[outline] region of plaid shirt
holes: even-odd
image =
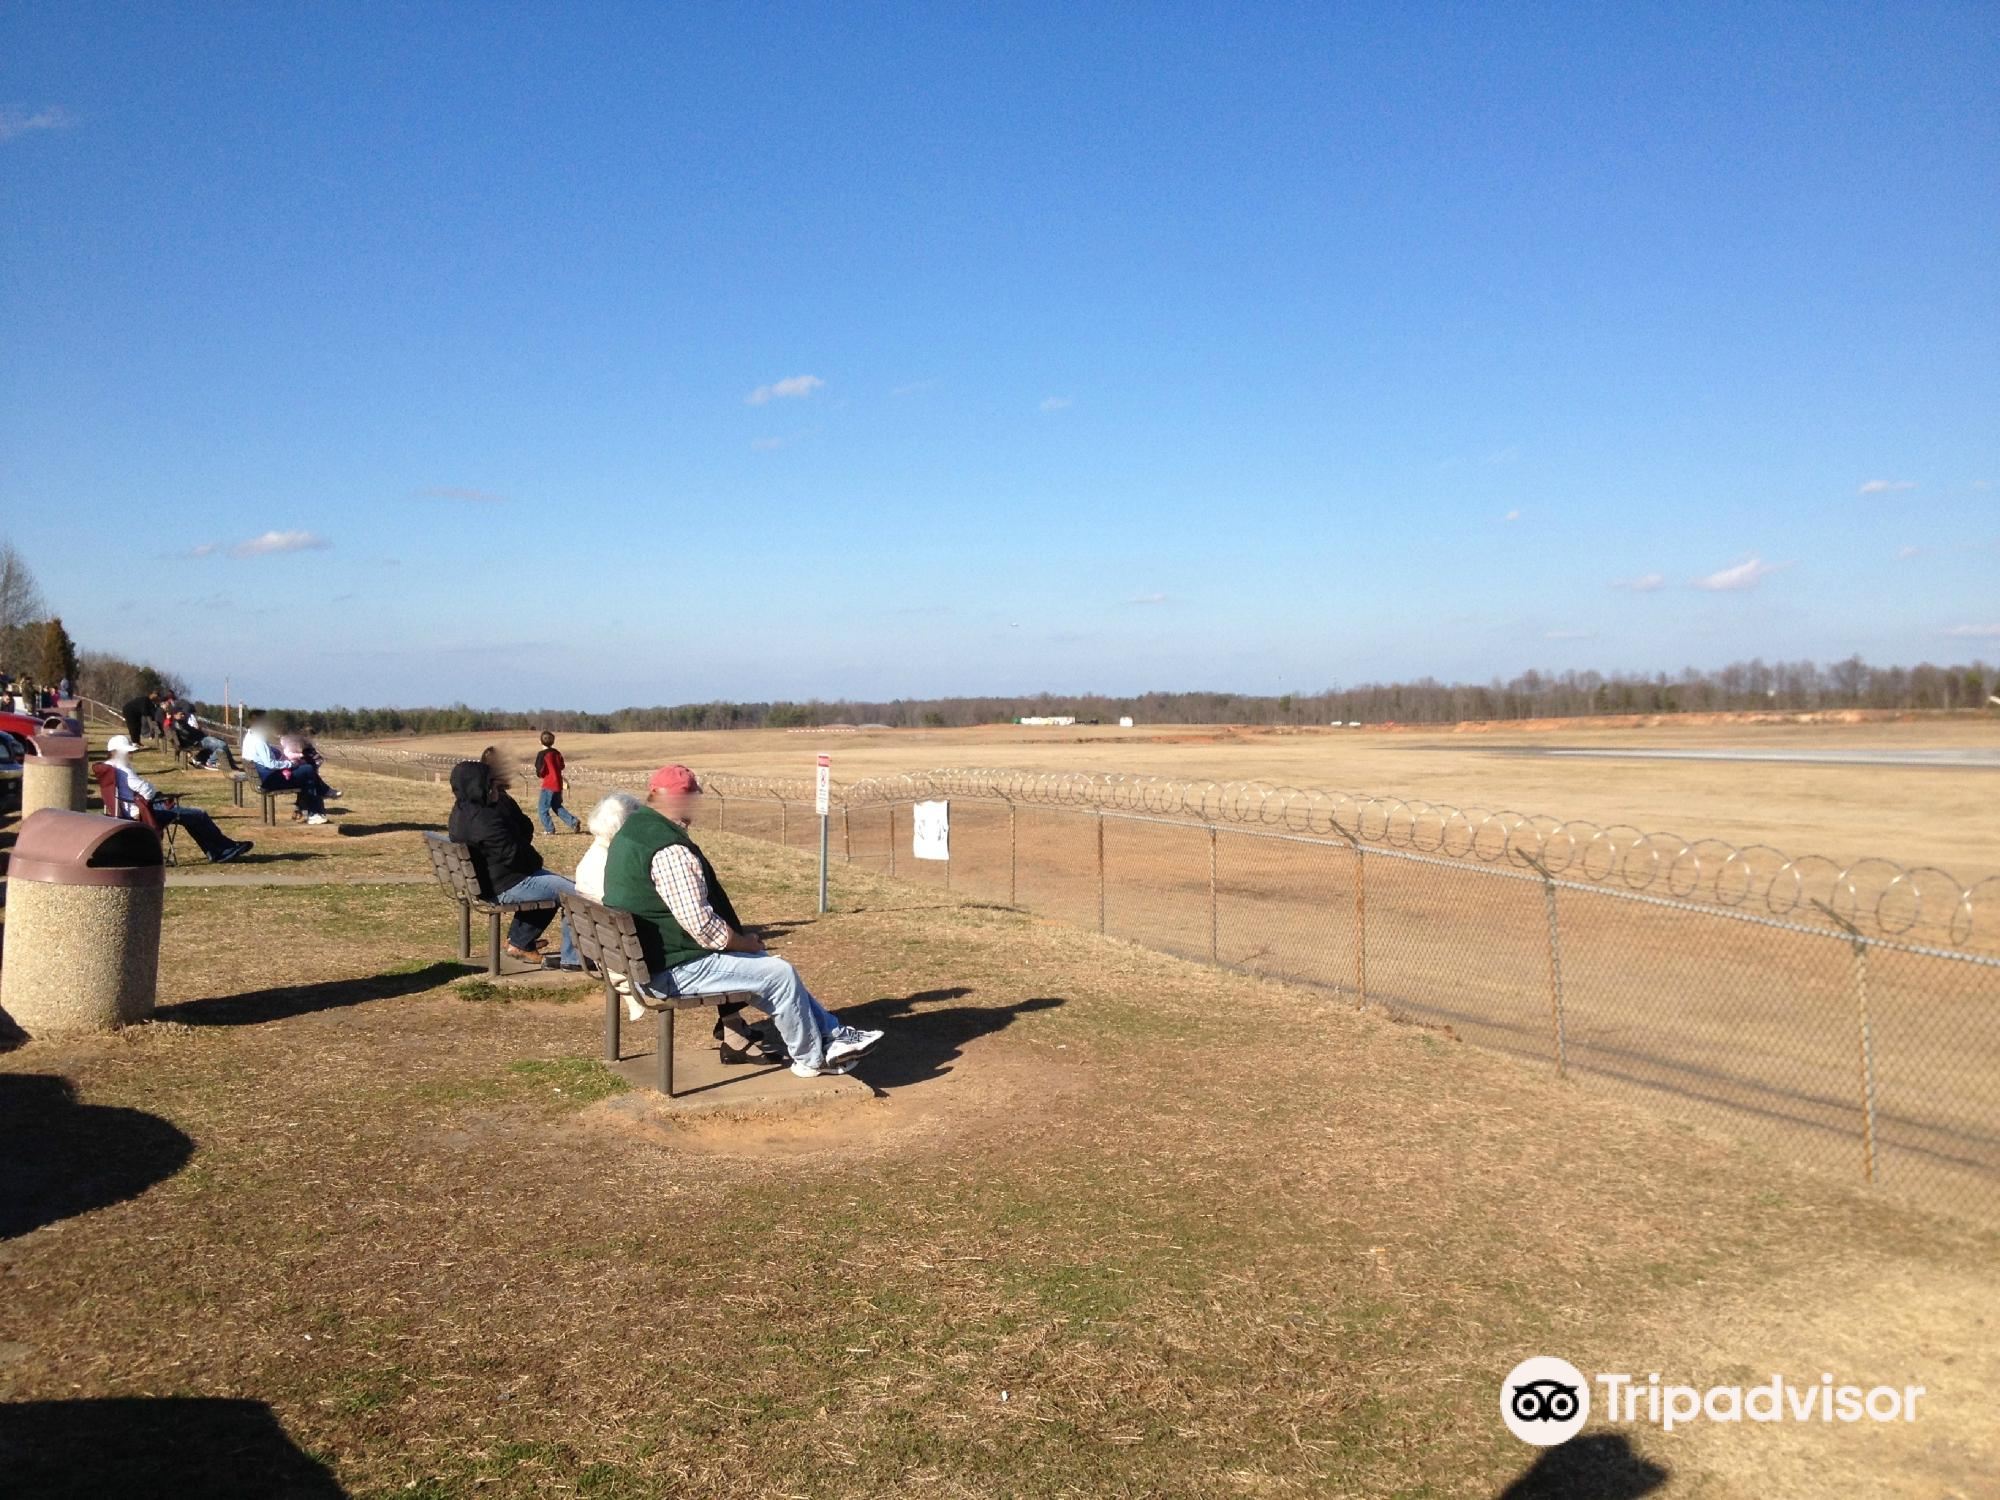
[[[652,884],[678,923],[694,942],[713,951],[724,951],[732,934],[731,926],[710,906],[705,878],[695,854],[686,845],[668,844],[655,854],[650,867]]]

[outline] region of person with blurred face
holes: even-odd
[[[701,802],[701,786],[690,768],[672,764],[652,773],[645,804],[630,812],[612,840],[605,868],[605,904],[633,915],[656,994],[672,997],[737,992],[756,993],[758,1006],[772,1017],[799,1077],[844,1073],[884,1035],[845,1025],[813,996],[790,963],[769,953],[761,939],[744,928],[711,864],[689,834]]]

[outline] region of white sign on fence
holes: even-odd
[[[949,802],[944,800],[916,802],[913,811],[913,856],[919,859],[949,861]]]
[[[830,757],[821,753],[817,758],[815,805],[816,814],[821,817],[829,816],[830,809]]]

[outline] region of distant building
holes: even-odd
[[[1120,728],[1130,728],[1134,727],[1134,721],[1133,716],[1121,716],[1118,722]]]
[[[1029,716],[1017,717],[1014,722],[1018,725],[1026,727],[1071,727],[1077,723],[1076,716]]]

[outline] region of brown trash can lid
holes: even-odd
[[[53,733],[45,730],[28,738],[29,746],[34,753],[45,759],[81,761],[87,759],[87,743],[82,737],[65,733]]]
[[[135,822],[57,809],[36,811],[21,823],[6,874],[10,884],[21,881],[70,886],[163,887],[165,872],[159,838],[151,830]]]

